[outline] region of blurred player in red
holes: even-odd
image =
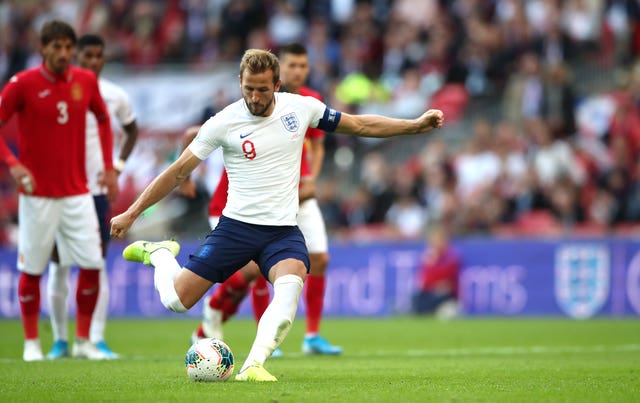
[[[98,358],[102,356],[95,346],[89,342],[89,329],[99,290],[99,275],[105,264],[100,249],[99,226],[92,197],[88,190],[85,163],[85,129],[87,112],[92,111],[97,118],[105,171],[100,181],[107,189],[110,199],[117,195],[117,176],[113,167],[112,154],[113,140],[108,112],[100,94],[96,77],[92,72],[70,65],[76,45],[76,36],[72,27],[61,21],[53,20],[44,24],[40,33],[41,51],[44,59],[42,65],[14,75],[2,90],[0,108],[0,125],[5,124],[15,113],[18,119],[19,137],[18,143],[19,159],[11,153],[0,138],[0,158],[8,165],[12,176],[19,186],[18,268],[21,272],[18,289],[25,340],[23,357],[24,361],[38,361],[43,359],[38,330],[38,321],[40,302],[40,278],[46,268],[55,240],[61,263],[68,265],[76,264],[81,266],[76,294],[77,310],[77,324],[73,355],[79,358]]]
[[[454,316],[457,312],[458,290],[458,274],[462,262],[461,257],[450,243],[449,235],[445,227],[437,226],[430,230],[428,248],[423,256],[418,275],[418,287],[413,297],[413,311],[418,314],[435,314],[440,317],[446,318]]]
[[[308,128],[302,158],[299,192],[300,203],[297,222],[305,238],[311,264],[310,271],[305,282],[306,322],[307,326],[302,348],[305,354],[337,355],[342,353],[342,348],[331,344],[319,334],[325,287],[325,274],[329,259],[328,252],[328,240],[324,221],[315,196],[315,182],[321,170],[324,157],[324,132],[316,128]],[[258,321],[269,304],[270,292],[268,284],[255,263],[251,262],[220,285],[204,303],[203,321],[194,334],[194,338],[210,337],[223,338],[222,323],[233,316],[250,288],[255,319]],[[305,47],[299,44],[291,44],[281,48],[279,56],[282,85],[281,90],[323,100],[320,94],[304,86],[309,72],[308,56]],[[210,225],[214,229],[227,201],[228,178],[223,171],[218,187],[212,196],[209,208]],[[197,134],[197,128],[190,128],[185,135],[185,148]],[[184,194],[193,194],[193,183],[184,182],[182,189]],[[283,353],[277,348],[271,356],[278,357]]]
[[[124,90],[110,81],[100,76],[105,62],[104,52],[106,43],[100,36],[88,34],[80,37],[77,44],[77,60],[79,65],[94,72],[98,80],[100,92],[112,119],[118,122],[124,131],[125,139],[120,151],[119,157],[113,165],[119,174],[124,168],[125,162],[131,153],[137,139],[137,130],[136,117],[133,112],[129,98]],[[67,297],[69,292],[68,277],[70,266],[59,265],[57,252],[54,252],[49,268],[48,286],[48,294],[54,345],[47,355],[47,359],[59,359],[69,355],[67,331]],[[92,194],[100,227],[102,256],[105,257],[110,237],[109,230],[110,204],[107,198],[107,189],[97,183],[104,172],[98,129],[94,115],[89,113],[87,117],[86,132],[86,165],[89,190]],[[106,270],[102,270],[100,276],[100,290],[90,329],[90,340],[104,355],[104,359],[115,359],[119,356],[111,350],[105,341],[105,331],[108,311],[109,293]]]

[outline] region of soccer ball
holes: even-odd
[[[225,381],[229,379],[232,374],[234,366],[234,358],[231,350],[228,345],[219,339],[209,338],[205,338],[199,340],[190,347],[186,354],[185,360],[186,372],[190,379],[194,381],[208,382]]]

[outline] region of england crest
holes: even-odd
[[[292,132],[296,132],[298,129],[300,125],[297,117],[294,111],[290,113],[281,117],[281,119],[287,131]]]
[[[566,314],[573,318],[584,319],[591,317],[598,313],[609,297],[610,283],[610,254],[607,246],[595,245],[567,245],[561,247],[556,251],[555,266],[555,294],[558,305]]]

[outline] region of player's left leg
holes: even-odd
[[[328,253],[310,253],[311,269],[306,281],[305,297],[306,307],[306,321],[307,325],[306,332],[302,345],[302,349],[305,354],[338,355],[342,353],[343,349],[339,346],[334,346],[319,334],[320,324],[322,316],[325,287],[326,282],[325,277],[326,268],[328,263]]]
[[[272,238],[279,240],[271,242],[265,246],[257,262],[263,273],[267,275],[273,285],[274,291],[273,299],[260,319],[255,339],[246,360],[242,366],[235,379],[241,381],[274,381],[278,380],[263,368],[264,363],[281,343],[288,333],[294,320],[303,286],[303,280],[308,272],[309,260],[304,238],[298,227],[286,227],[281,230],[280,236]]]
[[[250,290],[250,293],[254,316],[257,324],[259,321],[266,310],[271,300],[270,287],[267,280],[260,274],[255,280]],[[278,347],[272,352],[271,358],[279,358],[283,356],[282,350]]]
[[[91,322],[90,333],[90,341],[109,359],[116,359],[120,356],[111,350],[105,340],[105,334],[109,305],[109,287],[107,271],[106,268],[100,272],[100,289]],[[106,257],[106,253],[110,239],[110,225],[109,221],[110,213],[110,206],[108,200],[105,195],[97,195],[93,197],[100,228],[101,246],[103,258]]]
[[[241,381],[275,381],[278,380],[263,368],[264,363],[281,343],[289,332],[296,314],[299,299],[303,286],[303,278],[306,274],[306,267],[302,261],[295,259],[286,259],[276,264],[272,269],[271,275],[274,279],[274,297],[259,322],[255,339],[247,358],[242,366],[235,379]]]
[[[98,230],[99,226],[93,198],[90,194],[85,194],[62,198],[63,211],[56,240],[60,266],[70,266],[76,264],[80,267],[76,292],[76,336],[71,355],[76,358],[85,358],[93,360],[103,360],[108,358],[89,340],[89,331],[100,288],[100,271],[104,270],[104,260],[102,254],[100,236]]]
[[[342,347],[333,345],[320,335],[320,325],[322,317],[326,278],[326,269],[329,261],[328,248],[328,239],[323,218],[316,199],[308,199],[300,205],[298,217],[298,224],[305,238],[311,265],[309,274],[307,278],[305,288],[306,318],[306,332],[302,345],[302,349],[305,354],[338,355],[342,353]]]
[[[50,318],[54,339],[54,343],[51,350],[47,355],[47,359],[59,359],[69,356],[68,335],[68,311],[69,275],[70,267],[66,266],[60,266],[57,249],[54,245],[54,248],[49,266],[47,286],[50,311]]]

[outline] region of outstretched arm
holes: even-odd
[[[111,221],[111,236],[118,238],[124,237],[129,229],[140,214],[148,208],[162,199],[167,195],[177,186],[185,180],[201,161],[187,148],[179,158],[152,181],[132,205],[123,213],[115,217]]]
[[[391,118],[379,115],[353,115],[342,113],[341,117],[335,132],[339,133],[356,135],[362,137],[372,137],[383,138],[401,135],[424,133],[432,129],[442,127],[444,120],[444,116],[441,110],[432,109],[415,119],[401,119]]]

